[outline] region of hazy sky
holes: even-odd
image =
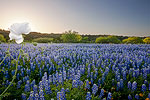
[[[12,23],[17,22],[29,22],[31,26],[33,31],[36,31],[44,33],[45,32],[52,33],[50,32],[57,33],[61,33],[70,29],[77,31],[81,34],[110,34],[119,35],[146,36],[150,36],[150,0],[0,0],[0,28],[7,29]]]

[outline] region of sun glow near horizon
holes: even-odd
[[[12,0],[0,0],[1,1],[0,12],[1,12],[0,19],[0,28],[8,30],[11,24],[16,23],[24,22],[28,22],[30,25],[32,29],[32,31],[44,33],[61,33],[70,29],[78,32],[82,34],[97,34],[106,33],[116,35],[124,35],[145,36],[149,36],[150,30],[150,19],[149,21],[150,15],[149,11],[150,5],[149,7],[150,1],[148,0],[142,0],[144,1],[138,0],[128,0],[124,1],[116,0],[112,2],[111,0],[105,1],[107,0],[95,0],[93,1],[89,0],[85,1],[63,0]]]

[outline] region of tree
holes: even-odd
[[[76,43],[81,41],[82,40],[82,36],[79,35],[78,32],[69,30],[69,31],[64,32],[61,36],[61,40],[62,38],[63,42],[68,43]]]
[[[99,43],[108,43],[108,38],[106,37],[100,37],[96,38],[96,41],[94,42]]]
[[[42,43],[48,43],[53,42],[53,38],[36,38],[38,39],[33,39],[33,42]]]
[[[149,44],[150,44],[150,37],[146,37],[143,41],[144,43]]]
[[[112,43],[117,44],[122,42],[116,37],[114,36],[109,36],[107,37],[100,37],[96,38],[96,41],[94,42],[99,43]]]
[[[122,42],[115,36],[108,36],[107,38],[109,43],[111,43],[118,44]]]
[[[83,37],[82,40],[83,43],[88,43],[89,42],[89,38],[86,36],[87,37]]]
[[[0,42],[6,42],[6,40],[3,35],[0,34]]]
[[[142,39],[138,37],[130,37],[128,38],[123,40],[122,42],[125,43],[129,43],[134,44],[143,43]]]

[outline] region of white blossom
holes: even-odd
[[[16,42],[17,43],[19,44],[23,42],[24,39],[23,38],[22,34],[29,34],[31,30],[30,26],[29,28],[29,23],[15,23],[11,25],[9,29],[10,31],[9,37],[11,41],[12,40],[14,39]]]

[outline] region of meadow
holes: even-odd
[[[10,83],[15,72],[16,65],[15,60],[19,56],[19,59],[17,71],[16,78],[11,86],[7,91],[4,96],[2,100],[14,100],[12,99],[21,100],[19,99],[26,100],[82,100],[119,100],[150,100],[150,45],[146,44],[90,44],[69,44],[65,43],[55,44],[56,43],[48,44],[23,44],[21,52],[23,54],[19,55],[19,53],[21,48],[21,44],[6,44],[2,43],[0,46],[0,62],[2,62],[0,66],[0,95]],[[8,54],[7,49],[9,48],[9,56],[7,57]],[[3,60],[6,57],[4,61]]]

